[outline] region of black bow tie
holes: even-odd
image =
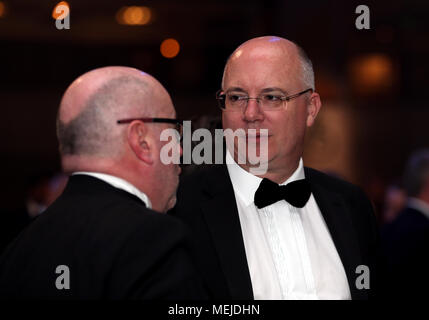
[[[285,200],[293,206],[300,208],[304,207],[310,197],[311,193],[311,189],[309,183],[305,179],[294,181],[284,186],[280,186],[276,183],[268,179],[264,178],[261,182],[256,192],[255,191],[254,201],[255,205],[260,209],[281,200]]]

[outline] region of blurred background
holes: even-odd
[[[70,0],[63,4],[69,7],[70,29],[57,30],[54,9],[60,2],[52,0],[0,0],[0,104],[2,113],[0,130],[1,142],[1,195],[0,210],[3,215],[19,221],[21,212],[40,212],[62,189],[66,180],[61,174],[55,130],[56,113],[63,92],[76,77],[94,68],[110,65],[124,65],[142,69],[159,79],[170,93],[180,117],[206,123],[216,120],[220,113],[214,97],[220,86],[223,68],[228,55],[241,43],[251,38],[264,35],[276,35],[295,41],[303,47],[313,62],[316,78],[316,89],[322,97],[323,107],[316,125],[309,131],[304,159],[306,165],[337,175],[363,187],[375,205],[380,224],[390,220],[401,207],[405,198],[400,182],[406,159],[416,149],[429,146],[429,110],[426,95],[427,86],[429,43],[429,1],[368,1],[314,0],[300,1],[278,0],[259,1],[239,0],[176,1],[172,0]],[[362,3],[370,8],[370,30],[358,30],[354,23],[359,16],[354,9]]]

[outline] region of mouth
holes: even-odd
[[[261,135],[260,131],[258,129],[258,131],[250,133],[246,133],[246,139],[249,140],[254,140],[259,141],[261,137],[265,137],[269,138],[271,136],[270,134],[266,135],[265,133]]]

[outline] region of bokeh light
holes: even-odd
[[[5,5],[3,1],[0,1],[0,18],[4,16],[6,12],[6,8]]]
[[[173,58],[177,56],[180,50],[180,46],[177,40],[172,38],[170,38],[165,40],[161,43],[160,50],[161,54],[166,58]]]
[[[143,6],[126,6],[119,9],[116,15],[116,19],[119,24],[130,25],[144,25],[148,24],[151,20],[152,16],[152,12],[150,8]]]
[[[379,53],[375,53],[357,57],[351,61],[350,68],[353,86],[359,93],[366,94],[382,92],[391,89],[396,76],[392,59],[387,55]]]
[[[62,2],[57,3],[52,12],[52,16],[55,20],[57,19],[64,14],[64,11],[59,9],[57,13],[57,8],[60,6],[65,6],[69,9],[67,13],[67,15],[68,15],[70,11],[70,7],[68,3],[69,2],[64,1],[60,1]]]

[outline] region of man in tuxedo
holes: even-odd
[[[321,107],[320,97],[315,91],[312,64],[302,49],[292,42],[282,38],[270,36],[252,39],[239,46],[229,58],[225,66],[221,89],[217,97],[220,102],[223,129],[244,129],[248,149],[251,141],[257,146],[262,143],[262,129],[268,130],[267,172],[259,174],[252,174],[255,164],[250,161],[240,163],[237,159],[239,152],[236,141],[226,154],[225,164],[208,166],[195,169],[181,180],[178,192],[178,202],[171,214],[179,217],[191,227],[196,240],[194,250],[200,270],[204,275],[204,284],[211,298],[232,299],[368,299],[375,285],[375,263],[377,240],[375,219],[371,203],[358,187],[304,166],[302,158],[305,132],[314,122]]]
[[[429,260],[427,256],[429,251],[429,149],[423,149],[415,152],[408,161],[404,174],[404,186],[407,192],[408,198],[406,206],[398,215],[396,219],[382,229],[382,241],[383,251],[386,255],[387,267],[386,285],[387,291],[387,295],[392,298],[419,299],[428,297],[426,291],[429,285],[429,278],[428,274],[429,264]]]
[[[88,72],[74,81],[65,92],[60,105],[57,121],[57,132],[63,170],[71,176],[63,194],[8,246],[0,261],[0,298],[94,299],[143,299],[198,298],[199,294],[196,274],[189,256],[186,228],[179,220],[161,213],[174,206],[180,168],[175,164],[165,165],[160,161],[160,150],[166,142],[160,141],[161,130],[172,128],[177,123],[175,110],[169,95],[162,85],[153,77],[136,69],[124,67],[105,67]],[[176,148],[181,149],[178,140]]]

